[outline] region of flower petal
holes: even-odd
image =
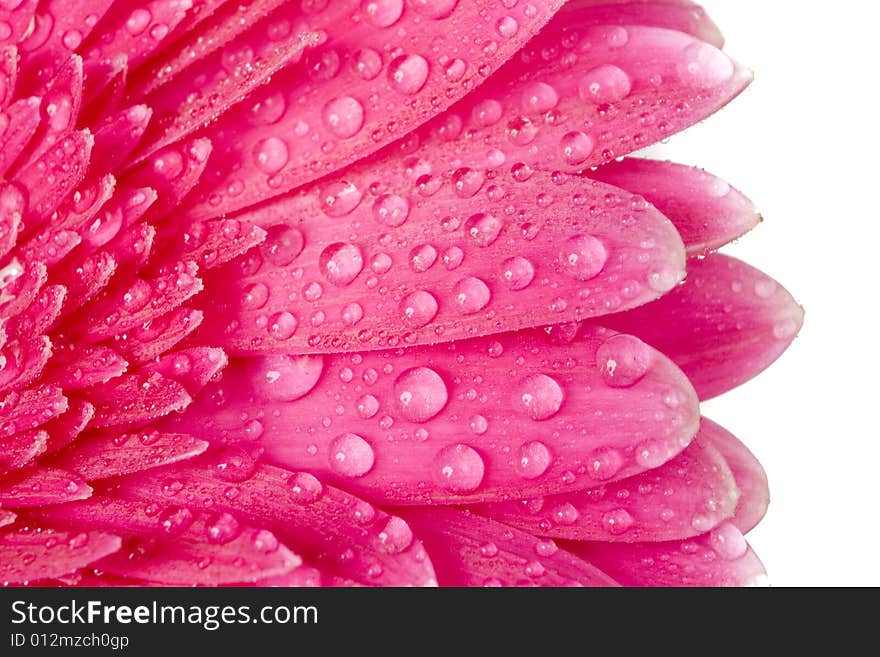
[[[701,420],[701,433],[723,456],[732,471],[740,493],[740,497],[731,522],[744,534],[750,531],[759,523],[766,513],[770,499],[767,477],[763,467],[745,445],[729,432],[707,418]]]
[[[11,524],[16,521],[17,515],[14,513],[6,510],[0,509],[0,528]]]
[[[6,364],[0,374],[0,393],[4,393],[10,390],[18,390],[26,387],[39,378],[41,373],[52,353],[52,344],[49,338],[44,335],[34,339],[14,340],[8,341],[4,346],[0,355],[0,360]]]
[[[220,371],[228,364],[228,358],[222,349],[207,347],[194,347],[173,352],[166,353],[153,363],[149,363],[140,369],[144,372],[156,372],[169,379],[175,380],[185,387],[193,398],[211,381],[215,379]]]
[[[18,72],[18,49],[14,46],[0,46],[0,108],[6,108],[14,96]]]
[[[358,0],[317,5],[303,17],[312,29],[327,32],[327,42],[299,65],[279,73],[265,87],[220,119],[209,133],[217,146],[197,201],[197,218],[210,218],[239,209],[300,186],[376,151],[446,109],[517,52],[550,18],[563,2],[554,0],[508,8],[494,0],[415,2],[400,16],[391,3],[376,13]],[[405,47],[394,47],[402,30],[406,33]],[[290,29],[285,18],[274,29]]]
[[[708,533],[692,539],[662,543],[571,543],[564,546],[576,555],[591,562],[625,586],[673,586],[684,587],[758,586],[766,583],[766,573],[760,561],[735,526],[728,521]]]
[[[94,171],[112,171],[116,169],[121,161],[134,149],[142,137],[152,117],[153,111],[148,105],[138,104],[112,114],[97,125],[95,129],[95,145],[92,152],[91,166]]]
[[[70,344],[55,350],[46,372],[47,378],[56,382],[66,390],[72,391],[91,387],[108,381],[123,374],[128,366],[127,361],[111,348],[100,345],[88,345]]]
[[[724,41],[721,32],[708,16],[704,9],[690,0],[573,0],[566,5],[562,13],[566,14],[576,12],[583,20],[588,19],[595,24],[608,25],[638,25],[665,28],[690,34],[718,48],[723,47]]]
[[[15,6],[11,6],[15,3],[7,5],[0,6],[0,19],[9,26],[8,34],[4,39],[0,39],[0,43],[12,44],[17,43],[33,28],[33,23],[36,11],[38,0],[24,0]]]
[[[402,513],[422,538],[435,566],[439,584],[445,586],[588,586],[595,587],[618,586],[614,580],[593,565],[556,546],[552,540],[539,538],[495,521],[467,511],[448,508],[406,508]]]
[[[464,170],[460,186],[447,185],[426,199],[410,199],[391,186],[371,203],[363,202],[345,217],[326,217],[340,212],[338,205],[327,210],[327,194],[341,204],[355,203],[333,191],[313,189],[284,208],[290,220],[272,227],[260,249],[212,273],[200,302],[208,319],[199,338],[240,353],[266,351],[309,352],[361,350],[440,342],[553,323],[564,319],[584,319],[639,305],[669,290],[683,276],[684,254],[680,238],[668,220],[641,199],[587,179],[536,172],[528,183],[517,182],[516,175],[495,177],[492,185],[479,174],[475,183]],[[271,221],[258,210],[240,217],[257,224]],[[460,191],[471,184],[489,186],[486,196]]]
[[[648,305],[606,319],[602,322],[617,330],[632,332],[671,358],[688,376],[702,400],[717,396],[753,378],[777,359],[793,341],[803,323],[803,310],[785,289],[761,272],[738,260],[721,254],[710,254],[705,259],[689,260],[687,282],[667,295]]]
[[[659,467],[629,478],[577,492],[532,499],[475,506],[476,512],[533,534],[580,541],[637,542],[645,541],[654,542],[685,539],[710,530],[733,515],[738,499],[737,483],[723,456],[704,435],[703,427],[688,448],[676,457]]]
[[[24,338],[30,336],[39,336],[48,330],[60,313],[66,294],[66,287],[59,285],[47,285],[41,288],[36,299],[23,311],[11,320],[7,328],[8,336],[12,338]]]
[[[32,138],[40,124],[40,113],[41,99],[37,97],[28,97],[16,101],[9,108],[4,110],[3,115],[8,122],[5,130],[0,133],[0,175],[6,175]]]
[[[628,158],[622,161],[609,163],[589,173],[589,177],[613,185],[642,196],[672,221],[684,241],[689,256],[702,255],[714,250],[740,237],[759,224],[761,218],[752,202],[724,181],[700,169],[673,163],[633,158]]]
[[[48,435],[44,430],[31,430],[0,438],[0,473],[5,473],[19,469],[30,462],[46,450]]]
[[[31,581],[59,577],[90,564],[99,559],[118,550],[121,545],[121,539],[113,534],[95,531],[80,532],[35,528],[27,530],[0,531],[0,584],[25,584]]]
[[[5,395],[0,403],[0,423],[3,435],[9,435],[18,432],[37,428],[67,410],[68,402],[60,387],[49,385],[43,385],[21,391],[13,391]]]
[[[95,564],[96,569],[126,577],[179,586],[212,585],[253,582],[262,578],[285,573],[299,566],[303,562],[267,530],[241,524],[231,516],[220,517],[192,511],[185,506],[147,505],[140,502],[104,496],[95,496],[88,500],[41,510],[34,514],[48,522],[100,528],[123,534],[127,539],[119,551]]]
[[[185,307],[180,307],[132,330],[126,334],[114,336],[113,343],[115,348],[123,354],[129,362],[139,364],[152,360],[169,350],[186,337],[200,325],[203,320],[203,315],[201,311]]]
[[[167,504],[170,496],[179,495],[188,505],[197,507],[204,501],[210,501],[212,511],[231,513],[251,524],[267,527],[308,562],[330,576],[350,579],[358,583],[378,586],[429,585],[436,582],[433,569],[421,543],[399,517],[391,516],[343,491],[322,484],[313,476],[272,467],[243,463],[224,451],[206,465],[177,467],[162,473],[145,473],[127,477],[120,485],[120,494]]]
[[[23,194],[13,185],[2,183],[0,187],[0,232],[0,257],[4,256],[15,246],[17,238],[22,227],[22,214],[25,208],[25,202]]]
[[[76,399],[71,399],[67,410],[42,426],[48,435],[46,454],[51,454],[61,449],[72,442],[85,428],[91,420],[94,414],[94,406],[88,402]]]
[[[166,237],[169,243],[163,252],[168,253],[170,257],[177,257],[193,261],[205,270],[217,267],[241,255],[265,240],[266,231],[247,222],[231,219],[221,219],[193,223],[185,232],[181,233],[178,225]]]
[[[18,473],[0,483],[0,503],[5,507],[17,508],[40,507],[47,505],[60,504],[88,498],[92,492],[91,487],[77,475],[61,469],[41,467]]]
[[[92,427],[140,424],[186,408],[192,399],[181,384],[157,374],[140,373],[120,376],[104,384],[100,384],[89,388],[86,394],[95,407],[95,414],[91,422]]]
[[[209,444],[186,434],[163,433],[150,427],[130,434],[120,434],[114,431],[81,436],[66,450],[56,455],[51,461],[53,466],[72,471],[89,480],[103,479],[125,475],[189,459],[203,453]]]
[[[499,500],[575,490],[656,467],[680,452],[698,430],[696,399],[686,379],[671,363],[636,339],[591,327],[576,344],[549,346],[539,333],[508,334],[445,346],[327,357],[277,355],[231,363],[223,380],[208,387],[194,406],[171,423],[211,442],[239,442],[261,437],[267,458],[292,469],[305,470],[372,500],[395,504],[462,503]],[[603,369],[612,356],[621,362],[616,380]]]

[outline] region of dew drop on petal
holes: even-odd
[[[472,314],[478,312],[487,306],[491,298],[491,294],[489,289],[485,282],[475,277],[467,277],[457,282],[454,286],[452,291],[454,300],[456,305],[463,314]]]
[[[273,175],[279,172],[289,162],[289,153],[287,143],[276,137],[269,137],[258,142],[254,148],[254,159],[256,167],[265,174],[269,175]]]
[[[677,71],[680,79],[685,83],[697,88],[706,89],[716,87],[728,81],[733,77],[735,70],[733,63],[723,52],[708,43],[700,42],[695,42],[684,49],[677,65]]]
[[[514,391],[512,401],[514,409],[537,421],[548,419],[558,412],[564,399],[564,393],[558,382],[549,376],[542,374],[534,374],[527,377],[518,383]]]
[[[352,137],[360,131],[364,122],[364,112],[363,107],[359,101],[349,96],[344,96],[329,101],[325,106],[322,114],[325,125],[337,138],[344,139]]]
[[[555,89],[547,83],[539,82],[532,82],[526,86],[522,94],[522,104],[524,111],[531,113],[544,113],[556,107],[559,101],[558,95]]]
[[[409,254],[409,263],[412,270],[417,273],[423,273],[432,267],[436,261],[438,256],[436,248],[429,244],[423,244],[413,248]]]
[[[401,225],[407,220],[410,210],[410,206],[409,201],[405,198],[397,195],[389,194],[385,194],[376,199],[372,209],[374,218],[379,222],[390,227],[396,227]]]
[[[320,202],[322,210],[328,217],[340,217],[350,214],[359,204],[362,198],[360,190],[352,183],[345,181],[337,181],[329,184],[320,191]]]
[[[323,250],[319,258],[320,269],[325,278],[334,285],[342,287],[351,283],[359,275],[363,268],[363,257],[361,249],[357,245],[348,243],[336,243],[328,246]]]
[[[290,490],[290,494],[295,501],[301,504],[309,504],[317,501],[323,491],[323,487],[320,481],[312,475],[308,473],[300,472],[292,475],[288,480],[287,484]]]
[[[464,226],[466,233],[475,244],[480,247],[488,247],[496,241],[504,224],[496,216],[486,213],[477,213],[468,218]]]
[[[593,236],[584,234],[571,237],[564,242],[559,255],[559,262],[564,273],[574,279],[584,281],[592,279],[600,273],[605,265],[608,255],[604,245],[600,240]]]
[[[529,286],[534,278],[535,271],[532,262],[526,258],[521,256],[515,256],[505,260],[502,264],[501,273],[501,279],[508,288],[515,291],[521,290]]]
[[[439,307],[436,299],[431,293],[424,290],[417,290],[404,297],[400,304],[401,313],[404,321],[407,325],[413,328],[420,328],[425,326],[436,317]]]
[[[402,55],[394,59],[389,66],[389,79],[392,87],[400,93],[411,95],[418,93],[426,83],[429,71],[429,65],[426,59],[419,55]]]
[[[746,540],[740,531],[731,522],[726,522],[714,529],[709,534],[709,544],[714,551],[724,559],[730,561],[738,559],[745,555],[748,549],[748,545]]]
[[[485,465],[482,458],[476,450],[465,444],[447,445],[435,455],[432,466],[435,479],[443,488],[454,493],[467,493],[472,492],[478,488],[482,482],[485,470]]]
[[[323,370],[323,357],[319,355],[299,355],[273,354],[253,360],[252,375],[252,384],[254,391],[260,398],[270,401],[292,401],[305,395],[314,388]]]
[[[633,385],[646,375],[651,363],[651,350],[644,342],[631,335],[620,334],[607,339],[598,349],[596,355],[596,363],[603,381],[610,387],[627,387]]]
[[[549,449],[543,442],[537,441],[530,441],[521,446],[519,452],[519,459],[516,464],[516,468],[520,475],[527,479],[534,479],[543,475],[548,468],[552,460],[552,456]]]
[[[263,258],[268,262],[279,267],[287,266],[302,252],[304,245],[304,238],[301,232],[296,228],[283,225],[279,225],[268,228],[266,237],[260,248]]]
[[[586,161],[593,151],[595,145],[591,137],[580,131],[572,131],[563,136],[560,143],[563,157],[566,163],[573,165],[577,165]]]
[[[386,28],[391,26],[398,21],[402,14],[404,5],[403,0],[365,0],[362,4],[362,9],[368,18],[368,21],[373,25],[380,28]]]
[[[329,445],[329,465],[331,470],[340,475],[351,477],[359,477],[368,473],[374,465],[375,455],[372,447],[365,439],[355,433],[346,433],[336,437]]]
[[[407,370],[400,374],[394,383],[394,397],[401,414],[406,419],[413,422],[424,422],[436,416],[445,406],[448,400],[448,390],[442,377],[435,370],[425,367],[416,367]]]
[[[614,65],[604,65],[587,72],[580,80],[578,88],[581,99],[601,105],[620,101],[630,95],[632,88],[632,81],[625,71]]]
[[[412,7],[416,12],[429,18],[437,20],[446,18],[453,12],[459,0],[409,0],[408,5]]]

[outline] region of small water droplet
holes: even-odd
[[[400,307],[404,322],[412,328],[419,328],[423,327],[432,321],[437,314],[439,307],[436,299],[431,293],[424,290],[417,290],[405,296],[401,302]]]
[[[516,465],[519,473],[526,479],[536,479],[544,474],[552,461],[552,456],[549,449],[543,442],[537,441],[532,441],[523,444],[520,448],[519,453],[519,460]]]
[[[350,284],[359,274],[363,267],[363,257],[361,249],[357,245],[348,243],[335,243],[326,247],[322,252],[319,258],[319,265],[322,273],[327,280],[334,285],[342,287]]]
[[[490,300],[491,294],[487,285],[481,279],[474,277],[467,277],[457,282],[454,286],[452,291],[455,302],[460,311],[465,314],[472,314],[478,312],[487,306]]]
[[[435,478],[443,488],[455,493],[468,493],[474,491],[481,485],[484,476],[485,466],[482,458],[476,450],[465,444],[447,445],[434,456],[433,467]]]
[[[563,402],[564,396],[563,390],[557,381],[549,376],[542,374],[533,374],[519,382],[515,389],[512,401],[514,409],[537,421],[548,419],[558,412]]]
[[[646,344],[634,336],[619,334],[608,339],[597,349],[596,360],[600,374],[604,382],[611,387],[627,387],[633,385],[644,377],[651,365],[651,350]]]
[[[254,158],[256,167],[265,174],[270,175],[276,174],[287,165],[289,158],[288,144],[279,138],[275,137],[269,137],[258,142],[254,148]]]
[[[322,115],[324,123],[335,136],[341,139],[345,139],[355,136],[362,128],[364,121],[364,109],[359,101],[349,96],[343,96],[330,101],[325,105]]]
[[[448,392],[445,382],[438,373],[428,367],[417,367],[406,370],[400,374],[394,383],[394,396],[403,417],[411,422],[425,422],[438,414],[445,406],[448,400]]]
[[[534,277],[535,271],[532,262],[524,257],[520,256],[516,256],[507,259],[502,263],[501,278],[508,288],[515,291],[522,290],[530,285]]]
[[[372,447],[365,439],[355,433],[345,433],[335,438],[331,443],[329,449],[329,464],[331,469],[338,474],[349,477],[359,477],[368,473],[374,465],[375,455]]]
[[[582,234],[572,237],[566,240],[560,251],[559,260],[564,273],[574,279],[584,281],[592,279],[600,273],[604,267],[608,257],[606,249],[600,240],[591,235]]]

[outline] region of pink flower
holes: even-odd
[[[742,91],[751,76],[722,53],[718,29],[690,0],[252,0],[247,7],[220,0],[8,0],[0,8],[0,318],[0,581],[12,584],[549,585],[738,585],[760,581],[764,570],[743,537],[762,517],[769,497],[762,467],[736,438],[700,414],[699,403],[755,376],[782,353],[802,325],[802,310],[779,285],[745,264],[714,251],[759,223],[749,200],[701,169],[622,157],[707,117]]]

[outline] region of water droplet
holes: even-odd
[[[400,307],[404,322],[412,328],[420,328],[432,321],[437,314],[439,307],[436,299],[431,293],[424,290],[417,290],[405,296],[401,302]]]
[[[392,227],[400,226],[407,220],[410,210],[410,206],[409,201],[405,198],[397,195],[389,194],[385,194],[376,199],[373,206],[373,215],[376,220],[385,225]]]
[[[481,555],[485,558],[493,558],[499,554],[499,550],[496,544],[492,542],[484,543],[480,548]]]
[[[472,314],[480,311],[488,305],[491,295],[489,288],[483,281],[475,277],[467,277],[457,282],[453,288],[453,297],[458,308],[465,314]]]
[[[287,143],[276,137],[269,137],[258,142],[254,148],[254,158],[256,166],[259,170],[268,175],[273,175],[279,172],[289,161],[289,155]]]
[[[445,382],[438,373],[428,367],[415,367],[405,371],[394,381],[394,396],[403,417],[411,422],[425,422],[438,414],[444,407],[448,400],[448,392]]]
[[[449,61],[446,65],[444,70],[444,74],[448,81],[453,82],[457,82],[461,80],[466,72],[467,66],[465,62],[458,58],[456,58]]]
[[[138,8],[132,12],[126,22],[126,28],[129,33],[135,36],[139,35],[145,31],[152,19],[152,15],[149,10],[142,8]]]
[[[634,523],[632,516],[624,509],[615,509],[603,514],[602,522],[603,526],[607,532],[613,535],[621,535],[631,528]]]
[[[503,114],[503,107],[499,102],[493,99],[487,99],[487,100],[477,103],[472,110],[471,115],[474,122],[481,127],[488,127],[493,125],[499,121]]]
[[[518,23],[514,17],[506,16],[498,20],[496,25],[496,29],[499,35],[504,38],[510,38],[516,35],[519,27]]]
[[[539,539],[535,546],[535,551],[539,556],[547,558],[553,556],[558,551],[558,547],[553,539]]]
[[[225,512],[212,517],[207,523],[205,529],[208,542],[215,544],[224,544],[229,542],[236,538],[240,532],[240,524],[236,518],[230,514]]]
[[[678,75],[683,82],[694,87],[705,89],[716,87],[728,81],[733,77],[735,70],[733,63],[722,51],[707,43],[696,41],[684,49],[684,50],[677,66]]]
[[[534,277],[535,272],[533,264],[527,259],[521,256],[517,256],[506,259],[502,264],[501,278],[508,288],[515,291],[522,290],[530,285]]]
[[[374,465],[375,455],[372,447],[365,439],[355,433],[345,433],[335,438],[331,443],[329,449],[329,463],[331,470],[341,475],[351,477],[359,477],[368,473]]]
[[[179,535],[188,529],[194,521],[194,517],[191,511],[184,507],[170,507],[158,517],[159,524],[163,532],[170,536],[175,536]]]
[[[597,366],[604,382],[611,387],[627,387],[633,385],[646,375],[651,363],[651,350],[646,344],[634,336],[619,334],[608,339],[597,350],[596,358]]]
[[[646,469],[654,469],[665,463],[677,453],[677,449],[663,440],[647,440],[642,443],[636,448],[635,457],[637,463],[642,467]]]
[[[283,311],[273,315],[270,319],[268,329],[270,335],[277,340],[286,340],[293,336],[297,328],[298,323],[295,317],[289,311]]]
[[[458,268],[462,263],[464,256],[464,252],[458,246],[452,246],[444,251],[442,258],[444,266],[447,270],[452,271]]]
[[[563,136],[560,143],[563,157],[566,163],[573,165],[584,163],[594,150],[595,145],[592,139],[587,135],[580,131],[572,131]]]
[[[478,435],[484,434],[488,429],[488,422],[484,416],[480,415],[475,415],[470,418],[469,422],[469,426],[472,432]]]
[[[363,268],[363,256],[359,246],[348,243],[335,243],[326,247],[322,252],[319,258],[319,265],[322,273],[329,282],[337,286],[345,286],[354,281]]]
[[[554,108],[558,104],[559,100],[558,94],[554,88],[548,84],[541,82],[532,82],[527,85],[522,94],[522,105],[525,111],[531,113],[544,113]]]
[[[458,0],[409,0],[408,4],[412,7],[420,14],[433,19],[438,20],[448,17],[456,7]]]
[[[259,309],[266,305],[269,295],[268,287],[262,283],[255,283],[246,287],[242,295],[241,302],[242,308],[252,310]]]
[[[517,470],[525,479],[534,479],[543,475],[546,471],[552,461],[552,456],[549,449],[543,442],[537,441],[532,441],[523,444],[520,448],[519,453],[519,460],[517,463]]]
[[[485,466],[482,458],[476,450],[465,444],[448,445],[440,450],[434,458],[433,465],[433,471],[436,479],[443,488],[455,493],[468,493],[477,489],[483,481]]]
[[[422,273],[428,270],[435,263],[438,256],[437,251],[431,244],[423,244],[413,248],[409,254],[409,261],[411,269],[415,272]]]
[[[293,499],[300,504],[309,504],[316,501],[321,495],[323,491],[323,487],[319,480],[310,474],[301,472],[291,476],[287,482]]]
[[[373,395],[367,394],[359,398],[356,403],[357,412],[360,417],[367,419],[374,417],[379,409],[379,403],[377,398]]]
[[[269,401],[292,401],[306,395],[316,384],[323,370],[323,357],[319,355],[299,355],[273,354],[253,360],[252,377],[252,385],[255,393],[262,399]]]
[[[279,225],[268,228],[266,239],[260,246],[260,250],[265,260],[270,263],[279,267],[287,266],[302,252],[304,245],[304,237],[298,229],[283,225]]]
[[[255,472],[257,465],[257,459],[246,451],[237,447],[229,447],[223,449],[216,458],[213,465],[213,472],[215,477],[223,481],[235,483],[241,482],[250,478]]]
[[[496,241],[504,224],[498,218],[491,214],[483,213],[479,213],[471,216],[465,223],[465,230],[468,236],[480,247],[488,247]]]
[[[732,523],[726,522],[713,530],[709,534],[709,544],[714,551],[725,560],[735,560],[740,558],[747,553],[748,547],[746,540],[738,529]]]
[[[319,283],[313,281],[303,287],[303,295],[305,299],[311,302],[317,301],[323,295],[323,289]]]
[[[403,11],[404,4],[403,0],[365,0],[362,4],[363,11],[367,16],[370,23],[379,28],[385,28],[390,26],[398,21]]]
[[[563,390],[556,380],[544,374],[533,374],[519,382],[514,392],[512,401],[515,409],[536,421],[545,420],[556,414],[561,407],[564,397]]]
[[[555,507],[551,513],[551,517],[556,524],[565,526],[572,525],[577,521],[580,515],[576,508],[570,503],[567,502]]]
[[[613,65],[604,65],[590,71],[583,76],[579,83],[579,92],[581,99],[601,105],[621,101],[631,93],[632,85],[630,77],[621,69]]]
[[[486,178],[482,171],[465,167],[456,170],[452,176],[452,180],[455,190],[457,196],[461,198],[472,198],[482,187]]]
[[[322,210],[328,217],[340,217],[350,214],[359,204],[362,198],[362,194],[354,184],[346,181],[337,181],[329,184],[320,191],[320,202]]]
[[[412,544],[414,537],[411,529],[407,523],[401,518],[396,516],[391,516],[383,529],[378,535],[379,540],[384,550],[389,553],[396,554],[405,550]]]
[[[346,326],[352,326],[358,323],[362,318],[364,313],[361,305],[356,302],[349,303],[342,310],[341,319]]]
[[[322,114],[325,125],[337,138],[344,139],[352,137],[360,131],[364,122],[364,109],[359,101],[349,96],[344,96],[329,101],[325,106]]]
[[[584,281],[592,279],[601,272],[607,260],[607,251],[600,240],[590,235],[577,235],[565,241],[559,255],[559,261],[565,274],[574,279]]]
[[[429,71],[428,61],[419,55],[401,55],[392,61],[389,66],[389,79],[392,87],[399,92],[410,95],[418,93],[426,83]]]

